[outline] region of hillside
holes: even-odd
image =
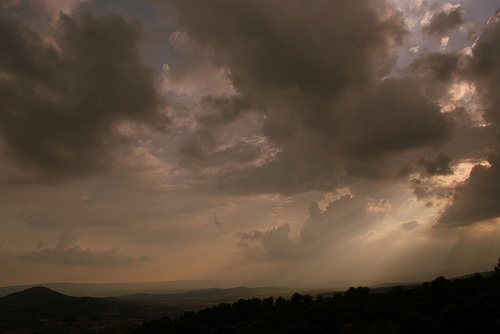
[[[283,333],[408,333],[464,333],[500,333],[500,273],[487,278],[476,274],[468,278],[451,280],[440,277],[412,288],[396,286],[386,292],[372,293],[368,287],[352,287],[343,293],[337,293],[332,296],[319,295],[315,298],[308,295],[295,294],[289,299],[270,297],[262,300],[257,298],[239,300],[231,304],[225,303],[195,312],[186,312],[179,318],[166,317],[146,323],[136,329],[132,334],[167,333],[266,333],[272,334]]]
[[[38,286],[0,298],[0,332],[8,332],[16,330],[24,330],[28,333],[32,330],[44,332],[52,332],[56,329],[68,332],[77,332],[85,330],[104,328],[108,326],[120,328],[131,328],[135,325],[140,324],[143,320],[155,318],[176,311],[172,308],[160,307],[148,307],[109,298],[75,297],[65,295],[42,286]]]

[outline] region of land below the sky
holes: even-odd
[[[484,272],[491,269],[491,263],[480,264],[429,272],[424,272],[394,277],[387,277],[376,279],[338,280],[311,284],[305,284],[296,280],[185,280],[153,282],[109,283],[57,283],[37,282],[33,284],[13,285],[0,287],[0,297],[16,292],[22,291],[35,286],[43,286],[67,295],[82,297],[86,296],[95,297],[113,297],[145,293],[150,294],[175,294],[199,290],[216,289],[225,289],[237,287],[259,288],[266,287],[273,287],[279,293],[306,291],[324,290],[329,291],[342,291],[352,286],[367,286],[371,287],[413,284],[430,281],[439,276],[450,278],[465,275],[476,272]],[[266,290],[261,290],[267,294]]]
[[[0,332],[11,333],[186,333],[321,333],[406,333],[440,333],[449,329],[456,333],[496,333],[500,328],[500,277],[491,271],[447,280],[443,276],[426,283],[402,284],[386,284],[340,290],[311,288],[299,290],[292,287],[256,287],[214,288],[156,294],[152,293],[138,293],[112,297],[73,297],[42,286],[33,287],[0,297]]]

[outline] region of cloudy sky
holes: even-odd
[[[490,270],[500,255],[500,16],[498,0],[458,0],[454,2],[417,0],[320,0],[316,1],[260,0],[0,0],[0,286],[49,282],[116,282],[194,279],[291,279],[311,283],[348,279],[372,279],[470,266]]]

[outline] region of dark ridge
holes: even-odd
[[[6,296],[0,298],[0,305],[4,305],[24,303],[31,304],[41,303],[45,303],[48,301],[54,302],[65,301],[71,299],[72,297],[62,294],[58,292],[42,286],[36,286],[23,291],[18,292],[10,294]]]
[[[105,312],[116,306],[118,302],[102,298],[80,297],[74,297],[65,295],[42,286],[38,286],[23,291],[14,293],[0,298],[0,321],[21,321],[25,319],[42,318],[64,318],[87,317]]]
[[[428,334],[455,333],[459,334],[478,333],[491,334],[500,332],[500,262],[495,274],[491,275],[474,274],[468,277],[448,280],[441,276],[432,281],[411,287],[393,286],[384,292],[374,293],[367,287],[350,288],[343,293],[335,293],[331,296],[319,295],[315,297],[296,293],[289,299],[268,297],[264,299],[255,298],[238,300],[232,303],[224,303],[194,312],[189,310],[179,317],[168,317],[144,323],[129,334],[178,333],[267,333],[271,334],[308,333],[409,333]]]

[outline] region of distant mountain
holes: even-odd
[[[8,332],[17,331],[21,329],[25,330],[52,333],[57,328],[58,332],[88,332],[89,328],[126,328],[133,328],[145,320],[157,318],[167,314],[176,315],[180,310],[162,305],[151,307],[112,298],[76,297],[65,295],[42,286],[38,286],[4,296],[0,298],[0,332]]]
[[[371,289],[366,287],[350,288],[346,291],[327,296],[314,297],[295,293],[289,298],[242,299],[230,304],[226,303],[193,312],[186,312],[180,317],[174,320],[168,317],[144,323],[128,334],[144,334],[167,333],[175,334],[196,333],[388,333],[448,333],[465,334],[472,333],[485,334],[500,333],[500,275],[485,277],[476,273],[468,278],[450,280],[440,277],[412,288],[397,286],[384,292],[370,293]]]
[[[37,286],[26,290],[8,295],[0,298],[0,321],[16,321],[25,319],[42,318],[60,318],[89,317],[95,315],[101,314],[112,309],[121,308],[125,306],[122,302],[100,298],[82,297],[71,297],[41,286]]]
[[[328,289],[341,290],[353,286],[368,286],[372,287],[380,284],[399,285],[429,281],[439,276],[443,276],[447,278],[456,277],[476,272],[482,272],[491,269],[491,263],[486,263],[463,267],[394,277],[389,277],[367,280],[352,280],[334,281],[312,284],[307,284],[294,280],[185,280],[154,282],[106,283],[47,283],[32,285],[24,285],[0,287],[0,297],[16,292],[22,291],[38,285],[42,285],[53,290],[72,296],[81,296],[106,297],[132,295],[141,293],[154,294],[175,294],[198,290],[215,289],[226,289],[244,286],[250,288],[270,287],[281,288],[288,288],[296,290],[320,290]]]
[[[0,297],[4,296],[11,293],[22,291],[35,286],[42,285],[53,290],[72,296],[81,296],[108,297],[141,293],[160,294],[175,293],[179,293],[202,289],[225,288],[231,288],[240,286],[253,287],[271,286],[288,287],[298,287],[304,284],[300,283],[302,282],[289,280],[274,281],[268,280],[180,280],[176,281],[148,282],[112,283],[44,283],[33,285],[21,285],[0,287]]]
[[[121,296],[116,297],[117,299],[148,304],[152,304],[175,305],[184,309],[198,309],[222,303],[232,303],[240,299],[255,298],[266,298],[272,296],[276,298],[281,296],[287,298],[298,292],[313,295],[333,293],[333,290],[306,289],[271,287],[250,288],[246,287],[237,287],[233,288],[223,289],[218,288],[210,289],[204,289],[180,293],[162,294],[150,294],[144,293]]]
[[[382,285],[388,286],[405,285],[413,285],[433,280],[435,278],[441,276],[451,279],[464,276],[464,277],[472,275],[476,272],[485,272],[491,268],[491,263],[484,263],[482,264],[472,265],[455,268],[445,269],[437,271],[432,271],[393,277],[388,277],[376,279],[362,280],[346,280],[325,282],[307,285],[306,288],[325,288],[344,289],[353,286],[367,286],[374,287]]]

